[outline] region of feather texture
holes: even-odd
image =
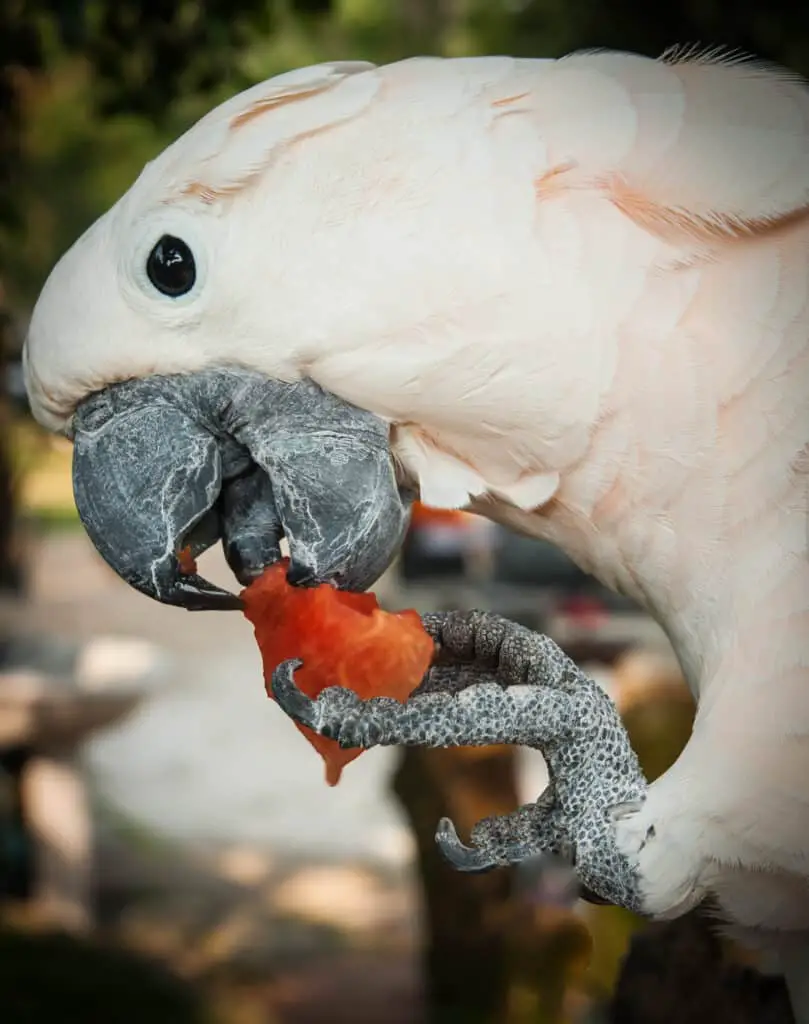
[[[668,630],[700,706],[693,737],[674,768],[654,784],[641,814],[620,823],[623,844],[638,856],[652,909],[663,914],[706,886],[718,894],[730,919],[759,932],[809,930],[809,448],[809,90],[797,76],[731,55],[684,50],[653,60],[622,53],[585,52],[557,60],[418,58],[379,68],[357,63],[302,69],[257,86],[214,111],[149,165],[130,191],[57,266],[36,307],[26,348],[26,370],[35,413],[53,429],[64,429],[76,400],[112,379],[236,362],[287,380],[305,376],[391,422],[396,458],[433,505],[472,506],[525,532],[553,540],[602,580],[640,600]],[[141,268],[149,245],[165,230],[187,238],[200,259],[200,284],[187,301],[170,306],[150,292]],[[641,839],[652,824],[660,840],[644,848]]]

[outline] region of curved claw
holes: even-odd
[[[599,896],[586,886],[580,883],[579,886],[579,898],[585,902],[599,906],[609,906],[611,905],[610,901]]]
[[[315,701],[302,692],[297,686],[294,679],[294,672],[304,664],[300,659],[289,659],[278,665],[272,673],[271,684],[272,695],[285,713],[294,720],[310,728],[316,729]]]
[[[173,592],[173,602],[190,611],[207,610],[240,610],[244,605],[239,597],[209,582],[197,574],[180,577],[174,585]]]
[[[442,818],[438,825],[436,833],[436,842],[443,856],[458,870],[469,873],[483,873],[499,866],[497,860],[482,850],[472,847],[465,846],[460,840],[453,822],[448,818]]]

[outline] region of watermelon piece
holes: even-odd
[[[380,610],[374,594],[340,591],[327,583],[307,588],[291,586],[286,579],[288,560],[284,559],[268,568],[241,593],[246,618],[252,623],[262,658],[265,687],[270,698],[272,671],[284,660],[298,658],[304,662],[295,675],[297,686],[312,699],[329,686],[341,686],[352,689],[364,700],[379,695],[405,701],[421,682],[434,656],[434,643],[414,610],[391,613]],[[294,723],[325,761],[327,783],[332,787],[339,782],[343,768],[364,751],[341,749],[337,742],[320,736],[305,726]]]

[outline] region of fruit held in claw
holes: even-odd
[[[307,588],[291,586],[286,579],[287,559],[268,568],[241,593],[246,618],[252,623],[262,658],[264,675],[268,696],[273,670],[286,659],[301,659],[303,663],[294,676],[300,689],[313,698],[330,685],[348,687],[364,699],[380,695],[403,701],[419,686],[431,662],[435,647],[415,610],[389,613],[379,608],[374,594],[342,592],[327,584]],[[297,726],[326,762],[326,783],[336,786],[344,766],[362,754],[362,749],[342,750],[336,742],[319,736],[306,727]]]

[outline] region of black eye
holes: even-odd
[[[163,235],[149,254],[146,267],[148,278],[157,290],[168,297],[178,297],[189,292],[196,282],[196,269],[194,257],[189,247],[182,239],[169,235]]]

